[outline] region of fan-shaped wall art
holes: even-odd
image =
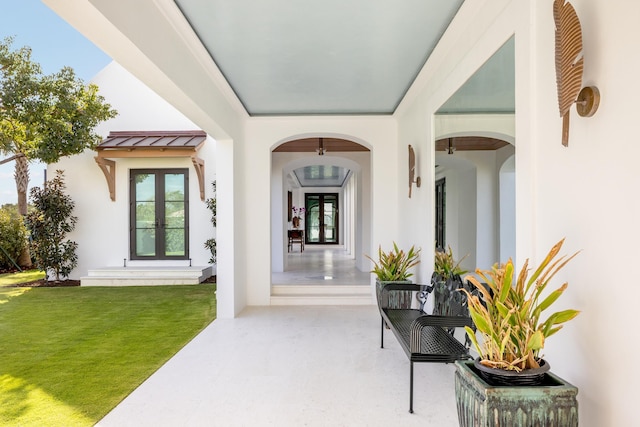
[[[600,97],[597,87],[586,87],[581,90],[584,64],[582,36],[580,21],[572,5],[564,0],[554,0],[553,13],[555,24],[555,61],[558,102],[560,115],[563,119],[562,144],[568,147],[570,106],[577,102],[577,112],[584,117],[589,117],[593,115],[598,107]]]

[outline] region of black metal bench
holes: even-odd
[[[382,319],[381,324],[381,348],[384,348],[384,336],[385,324],[392,331],[402,347],[410,361],[410,381],[409,412],[413,414],[413,363],[418,362],[452,363],[458,360],[472,359],[469,354],[470,340],[465,336],[464,343],[456,338],[454,333],[456,328],[467,326],[474,327],[473,322],[469,316],[464,293],[454,290],[459,286],[469,286],[460,281],[439,289],[440,309],[447,315],[435,314],[425,314],[424,308],[428,295],[433,292],[436,287],[444,287],[440,282],[434,282],[429,285],[390,283],[386,284],[379,294],[378,305]],[[408,291],[415,292],[418,308],[390,308],[390,293]],[[463,335],[463,331],[458,331],[458,335]]]

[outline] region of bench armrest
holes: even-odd
[[[423,315],[413,321],[410,327],[410,349],[412,353],[422,353],[421,348],[421,341],[422,332],[425,327],[430,326],[445,328],[452,328],[469,326],[470,327],[474,326],[472,319],[466,316],[451,316],[429,315]]]

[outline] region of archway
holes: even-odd
[[[271,255],[272,287],[285,281],[289,284],[302,285],[354,285],[354,277],[358,276],[357,285],[369,288],[368,266],[364,258],[365,248],[370,246],[371,210],[371,153],[367,147],[352,140],[327,136],[315,137],[293,138],[276,145],[272,151],[271,178]],[[358,273],[345,275],[344,271],[327,275],[331,279],[320,283],[316,280],[306,280],[319,276],[318,272],[311,272],[302,278],[300,270],[290,275],[291,279],[282,279],[295,268],[299,270],[301,261],[318,255],[317,250],[330,250],[322,246],[311,247],[305,244],[303,255],[301,247],[289,248],[288,231],[293,227],[290,208],[298,209],[304,206],[305,195],[310,193],[321,194],[329,193],[337,195],[339,208],[338,215],[340,234],[335,246],[331,248],[333,254],[339,253],[341,262],[347,258]],[[325,268],[332,263],[332,257],[326,254],[322,261]],[[300,227],[305,230],[305,216]],[[318,152],[322,143],[325,152]],[[289,267],[292,259],[296,267]]]

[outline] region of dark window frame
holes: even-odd
[[[435,235],[436,249],[440,249],[444,250],[446,243],[445,236],[446,238],[446,182],[445,178],[442,178],[435,181]]]
[[[330,192],[332,193],[305,193],[304,199],[305,201],[305,244],[316,245],[314,244],[323,245],[338,245],[340,242],[340,193]],[[325,195],[334,198],[335,198],[335,211],[337,216],[335,226],[335,242],[328,242],[324,240],[324,231],[320,234],[321,236],[320,241],[316,242],[310,241],[309,222],[307,219],[310,214],[310,205],[308,201],[310,197],[314,197],[318,196],[320,200],[324,200]],[[324,212],[324,204],[319,202],[319,207],[320,211],[319,214],[321,218],[321,228],[325,225],[323,220]]]

